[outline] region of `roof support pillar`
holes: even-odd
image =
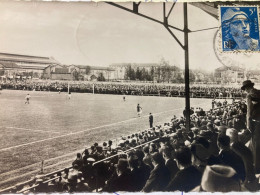
[[[188,20],[187,7],[187,3],[184,3],[183,7],[184,15],[184,43],[185,61],[185,102],[186,108],[185,106],[186,116],[186,131],[189,131],[190,129],[190,96],[189,79],[189,55],[188,38],[188,32],[189,34],[188,25]]]

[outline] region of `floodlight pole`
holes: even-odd
[[[190,129],[190,96],[189,79],[189,55],[188,38],[188,32],[189,34],[188,23],[187,7],[187,3],[184,3],[183,7],[184,17],[184,42],[185,60],[185,102],[186,108],[185,106],[186,116],[186,131],[189,131]]]

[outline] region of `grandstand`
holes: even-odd
[[[20,78],[24,77],[27,78],[32,78],[33,74],[37,74],[37,78],[40,78],[42,74],[43,75],[44,71],[48,66],[60,63],[54,59],[55,58],[49,57],[34,56],[28,55],[15,54],[7,53],[0,53],[0,71],[1,71],[5,74],[0,76],[2,76],[12,79],[16,77],[16,78]],[[29,72],[33,73],[29,76],[24,73],[29,73]]]

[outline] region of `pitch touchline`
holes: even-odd
[[[118,122],[104,125],[97,127],[92,128],[80,131],[74,132],[73,132],[66,134],[54,137],[44,139],[36,141],[23,144],[18,145],[5,148],[1,149],[0,148],[0,152],[12,149],[17,148],[24,146],[31,145],[33,144],[42,142],[55,139],[64,137],[72,135],[74,135],[86,132],[87,131],[101,128],[111,126],[122,123],[134,120],[137,120],[139,118],[143,118],[148,116],[150,115],[146,115],[144,116],[130,119]],[[155,115],[162,114],[168,112],[170,112],[174,110],[179,110],[184,108],[178,108],[176,109],[170,110],[157,113],[153,114]],[[203,104],[205,104],[204,102]]]
[[[45,162],[48,162],[52,160],[60,158],[74,154],[77,152],[79,152],[83,150],[82,149],[68,153],[65,155],[63,155],[56,157],[45,160]],[[36,165],[40,163],[34,163],[36,164],[29,165],[25,167],[20,168],[9,172],[7,172],[0,174],[0,176],[3,176],[8,174],[13,173],[17,171],[23,170],[24,168],[28,168]],[[45,167],[47,168],[63,163],[69,161],[67,160],[65,161],[63,161],[59,163],[56,163]],[[175,110],[178,110],[182,108],[177,108],[179,109],[175,109],[171,110],[158,113],[153,114],[156,115],[164,113]],[[16,178],[11,178],[4,181],[4,182],[15,179]],[[149,115],[145,115],[145,116],[139,118],[142,118],[147,116]],[[33,172],[29,172],[32,173],[37,172],[35,171],[31,171]],[[128,119],[130,120],[125,120],[127,121],[132,120],[134,119]],[[117,122],[119,123],[124,122],[126,121],[120,121],[122,122]],[[201,104],[198,105],[200,105],[207,104],[205,103]],[[45,141],[43,140],[38,140],[41,141]],[[113,124],[109,124],[112,125],[113,125]],[[117,123],[113,123],[115,124]],[[22,176],[24,176],[23,174]],[[7,148],[6,149],[7,151]]]
[[[47,133],[56,133],[60,134],[62,132],[52,131],[38,130],[24,128],[14,127],[5,127],[3,128],[13,129],[17,129],[29,131],[33,131]]]
[[[17,148],[24,146],[30,145],[46,141],[55,139],[64,137],[78,134],[83,133],[87,131],[101,128],[111,126],[122,123],[134,120],[137,120],[139,118],[143,118],[149,116],[147,115],[144,116],[136,118],[134,118],[122,121],[110,124],[108,124],[92,128],[80,131],[74,132],[73,132],[66,134],[54,137],[44,139],[28,143],[18,145],[5,148],[1,149],[0,148],[0,152],[12,149]],[[179,109],[175,109],[162,112],[158,113],[156,113],[156,115],[168,112],[175,110],[184,109],[182,108],[177,108]]]

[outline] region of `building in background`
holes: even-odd
[[[184,74],[183,70],[182,70],[176,66],[172,66],[167,62],[163,60],[159,63],[115,63],[110,65],[109,67],[114,69],[115,79],[118,80],[137,80],[142,81],[161,82],[180,82],[185,79],[184,78]]]
[[[114,69],[107,67],[92,66],[86,65],[64,65],[58,64],[60,65],[52,65],[45,68],[43,78],[47,79],[56,80],[72,80],[91,81],[107,81],[114,80]]]
[[[215,74],[214,72],[215,80],[216,82],[220,84],[230,84],[241,83],[245,80],[246,76],[246,70],[243,68],[242,68],[235,66],[229,66],[231,67],[226,66],[222,66],[222,67],[215,69]]]
[[[47,57],[35,56],[16,54],[4,53],[0,53],[0,70],[1,76],[12,79],[15,78],[17,79],[22,78],[41,78],[43,75],[44,71],[48,66],[61,64],[52,57]]]

